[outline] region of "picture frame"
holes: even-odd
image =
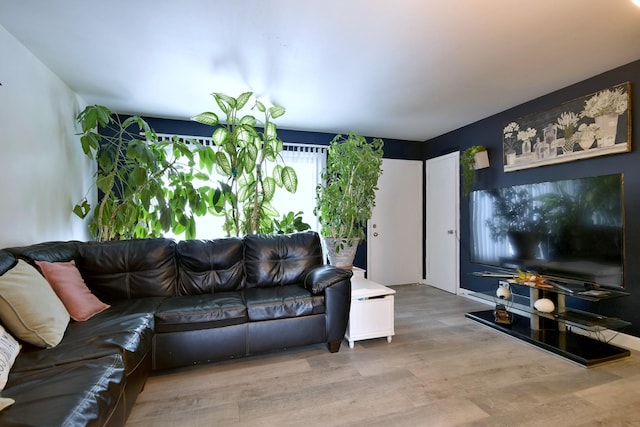
[[[594,157],[631,151],[631,82],[625,82],[567,102],[541,113],[528,115],[505,124],[503,131],[503,158],[504,172],[508,172]]]

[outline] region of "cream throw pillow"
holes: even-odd
[[[0,397],[0,411],[1,411],[15,403],[14,399],[8,398]]]
[[[17,338],[39,347],[53,347],[61,341],[70,319],[69,315],[63,304],[42,275],[33,267],[22,260],[18,260],[17,264],[0,277],[0,319],[13,335]]]
[[[2,391],[7,383],[10,370],[14,363],[20,349],[19,343],[0,325],[0,391]]]

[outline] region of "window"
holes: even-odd
[[[291,211],[295,212],[303,211],[303,220],[310,225],[312,230],[320,232],[320,226],[313,212],[315,205],[315,188],[321,181],[321,176],[326,164],[327,147],[325,146],[296,143],[284,143],[284,150],[280,153],[283,163],[294,168],[298,177],[298,187],[296,193],[292,194],[283,189],[278,189],[271,204],[277,209],[281,216]],[[225,218],[214,215],[206,215],[201,217],[196,217],[196,230],[197,238],[204,239],[211,239],[225,236],[222,226]],[[216,147],[211,138],[184,136],[180,135],[181,139],[193,139],[204,145]],[[224,178],[217,175],[214,169],[210,176],[210,182],[206,184],[216,187],[217,181]],[[158,134],[158,140],[172,139],[172,135],[164,134]],[[181,235],[177,236],[167,232],[167,236],[179,240],[185,236]],[[267,163],[267,171],[274,165]]]

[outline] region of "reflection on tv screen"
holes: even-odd
[[[624,287],[624,209],[623,178],[621,174],[528,184],[471,192],[470,200],[471,262],[503,268],[528,270],[552,277],[583,283],[614,287]]]

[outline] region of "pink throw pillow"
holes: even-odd
[[[64,305],[72,319],[76,321],[84,321],[111,307],[101,301],[88,289],[73,260],[66,262],[55,262],[35,261],[42,272],[45,278]]]

